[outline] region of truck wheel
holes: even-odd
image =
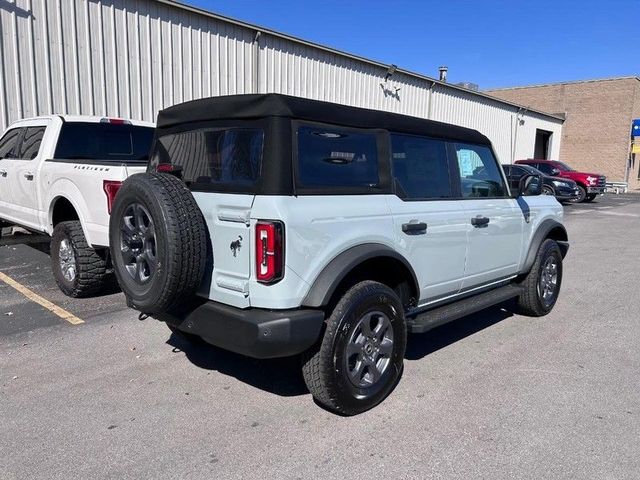
[[[54,229],[51,242],[51,257],[53,274],[57,284],[62,292],[71,297],[86,297],[97,294],[104,288],[107,277],[106,262],[95,250],[88,245],[80,221],[65,221],[57,224]]]
[[[597,194],[588,194],[586,197],[585,202],[590,202],[594,200],[597,196]]]
[[[115,200],[110,221],[109,234],[112,261],[118,282],[126,296],[129,306],[148,314],[175,310],[192,299],[203,277],[207,255],[206,225],[198,206],[190,191],[180,179],[168,174],[143,173],[131,176],[122,185]]]
[[[406,325],[401,300],[389,287],[375,281],[364,281],[351,288],[340,300],[327,321],[325,332],[320,344],[306,354],[303,360],[303,374],[307,387],[317,402],[329,409],[344,415],[356,415],[377,405],[385,399],[395,386],[401,374],[406,346]]]
[[[584,202],[587,197],[587,192],[584,186],[579,185],[577,186],[578,192],[578,194],[573,200],[574,203],[580,203]]]
[[[548,314],[553,308],[557,300],[561,286],[562,278],[562,255],[558,245],[554,240],[548,239],[540,245],[533,267],[522,282],[524,292],[518,299],[518,308],[521,314],[537,317]]]

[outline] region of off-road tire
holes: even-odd
[[[52,268],[54,278],[60,290],[68,296],[76,298],[83,297],[89,297],[100,293],[106,286],[109,276],[107,272],[107,261],[88,245],[80,221],[65,221],[57,224],[54,229],[50,245]],[[75,275],[73,279],[66,279],[63,273],[60,261],[60,249],[61,243],[66,240],[71,245],[75,262]]]
[[[551,239],[546,239],[539,247],[533,266],[521,283],[523,288],[523,292],[518,298],[517,302],[518,312],[524,315],[535,317],[543,316],[549,313],[555,305],[561,288],[563,268],[562,267],[562,254],[557,242]],[[550,256],[554,256],[557,262],[557,285],[552,303],[547,305],[542,301],[539,285],[542,273],[542,269],[545,263]]]
[[[324,335],[320,342],[303,356],[303,375],[306,385],[316,401],[328,409],[343,415],[356,415],[374,407],[383,401],[395,387],[401,375],[406,347],[407,332],[402,303],[393,290],[383,284],[372,281],[363,281],[350,288],[337,304],[327,321]],[[353,385],[348,377],[346,354],[346,347],[361,318],[369,312],[382,311],[390,320],[393,331],[393,349],[388,366],[378,381],[368,388],[359,388]]]
[[[184,183],[174,175],[157,173],[141,173],[129,177],[123,184],[116,197],[112,211],[109,230],[112,263],[118,282],[126,297],[129,306],[148,314],[178,310],[192,300],[203,277],[207,255],[207,244],[206,225],[201,212],[192,194]],[[140,205],[145,208],[154,224],[156,270],[145,282],[140,282],[133,277],[126,268],[122,253],[124,233],[122,229],[125,212],[133,205]]]

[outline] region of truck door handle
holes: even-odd
[[[473,226],[478,228],[483,227],[489,224],[490,223],[490,219],[488,217],[484,217],[480,215],[476,216],[476,217],[471,219],[471,223]]]
[[[23,177],[29,181],[32,181],[34,179],[34,175],[31,173],[25,173]]]
[[[408,235],[415,234],[422,234],[426,233],[427,229],[427,224],[423,222],[411,222],[402,224],[402,231]]]
[[[0,172],[0,176],[5,177],[7,177],[7,172],[3,170],[1,171]]]

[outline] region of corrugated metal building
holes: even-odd
[[[476,92],[440,82],[425,76],[398,69],[385,81],[389,66],[167,0],[0,0],[0,128],[19,118],[54,113],[85,114],[124,117],[154,121],[159,108],[202,97],[242,93],[275,92],[401,113],[476,128],[492,139],[501,162],[533,156],[537,138],[544,136],[549,157],[558,157],[563,119],[529,109]]]

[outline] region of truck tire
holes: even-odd
[[[88,245],[80,221],[65,221],[57,224],[54,229],[51,242],[51,257],[53,274],[57,284],[61,291],[71,298],[88,297],[100,293],[105,286],[108,277],[106,260],[99,255],[96,251]]]
[[[401,300],[389,287],[375,281],[363,281],[348,290],[338,303],[326,323],[325,333],[320,343],[306,353],[303,359],[303,375],[308,389],[318,403],[331,410],[344,415],[356,415],[374,407],[383,401],[395,387],[402,373],[404,356],[406,348],[407,331]]]
[[[537,317],[546,315],[552,310],[558,298],[562,280],[562,254],[558,245],[554,240],[546,239],[539,247],[533,266],[521,283],[524,291],[518,299],[518,309],[520,313],[529,316]]]
[[[587,193],[586,188],[581,185],[577,185],[578,193],[577,198],[576,196],[573,200],[574,203],[580,203],[584,202],[587,197]]]
[[[586,197],[585,202],[592,202],[597,196],[597,194],[588,194]]]
[[[109,234],[112,261],[117,280],[127,299],[128,305],[144,313],[151,314],[177,310],[192,300],[203,277],[207,255],[206,225],[196,201],[187,187],[181,180],[169,174],[151,173],[142,173],[131,176],[124,182],[115,199],[110,221]]]

